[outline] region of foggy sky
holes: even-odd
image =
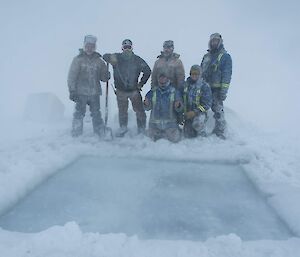
[[[80,48],[85,34],[95,34],[98,38],[98,50],[101,54],[120,51],[122,39],[131,38],[134,45],[134,52],[144,58],[152,68],[157,56],[161,52],[163,40],[171,39],[175,41],[175,51],[181,55],[187,76],[191,65],[201,62],[202,57],[206,52],[209,35],[215,32],[222,33],[225,47],[233,58],[233,75],[230,89],[225,105],[233,109],[244,119],[264,128],[281,129],[299,128],[300,94],[298,74],[300,57],[298,28],[300,21],[298,12],[300,5],[297,1],[198,1],[194,0],[178,1],[137,1],[111,1],[107,0],[65,1],[54,0],[50,1],[29,0],[25,1],[8,1],[0,0],[0,28],[1,33],[0,48],[0,117],[21,116],[27,95],[34,92],[53,92],[63,101],[67,108],[67,115],[72,112],[73,104],[69,101],[66,81],[70,63]],[[149,89],[149,80],[144,93]]]

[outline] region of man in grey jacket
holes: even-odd
[[[93,127],[94,133],[100,136],[103,134],[104,125],[100,110],[100,96],[102,93],[100,81],[106,82],[110,77],[107,67],[100,54],[96,52],[96,45],[97,37],[88,34],[84,39],[84,48],[79,50],[81,52],[73,59],[68,76],[68,86],[71,100],[75,102],[75,111],[73,116],[72,131],[72,136],[76,137],[82,134],[83,130],[83,121],[86,111],[86,106],[89,105],[92,118]]]

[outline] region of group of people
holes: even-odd
[[[110,78],[108,64],[112,64],[115,89],[119,112],[119,128],[115,134],[118,138],[124,136],[128,130],[128,104],[130,99],[136,116],[138,132],[145,134],[155,141],[163,137],[173,142],[179,142],[183,136],[189,138],[200,136],[207,136],[206,125],[208,118],[207,111],[211,108],[214,114],[215,126],[212,133],[225,140],[226,121],[224,116],[223,103],[226,98],[231,79],[232,69],[232,62],[231,57],[224,48],[222,36],[218,33],[210,35],[208,52],[204,56],[200,65],[193,65],[190,69],[190,75],[185,81],[185,70],[179,54],[174,52],[174,42],[170,40],[163,42],[163,50],[157,59],[152,70],[144,60],[133,52],[133,42],[129,39],[125,39],[122,43],[122,53],[117,53],[100,55],[96,50],[97,37],[90,35],[84,37],[84,46],[73,60],[68,74],[68,86],[71,100],[76,102],[72,125],[72,136],[76,137],[83,133],[83,119],[85,115],[87,104],[90,108],[94,132],[101,136],[105,127],[100,110],[101,81],[106,83]],[[147,82],[151,75],[151,89],[143,100],[141,93],[143,87]],[[151,111],[149,121],[149,127],[146,134],[146,115],[145,111]],[[183,134],[181,128],[183,125]]]

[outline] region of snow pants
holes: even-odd
[[[141,130],[145,129],[146,125],[146,114],[143,106],[141,93],[137,90],[126,92],[128,91],[124,91],[118,90],[116,91],[119,113],[119,123],[120,127],[127,127],[128,123],[128,99],[130,99],[133,109],[136,114],[137,126],[139,130]]]
[[[179,142],[181,138],[181,132],[179,128],[168,128],[164,130],[163,130],[156,128],[152,128],[150,127],[148,132],[148,136],[154,141],[156,141],[159,139],[163,138],[167,139],[172,142],[175,143]]]
[[[77,136],[81,135],[83,132],[83,119],[85,115],[86,111],[86,106],[88,105],[90,109],[91,114],[94,133],[100,135],[103,130],[104,124],[101,114],[100,109],[100,96],[98,95],[90,96],[80,95],[77,100],[76,103],[75,107],[75,111],[73,115],[72,132],[72,136],[76,137]]]
[[[198,135],[202,136],[206,136],[206,125],[208,118],[206,113],[201,113],[192,119],[185,121],[183,129],[184,133],[184,135],[186,138],[190,138],[197,137]]]
[[[212,103],[212,108],[211,108],[214,113],[213,118],[214,116],[215,122],[215,126],[213,132],[214,133],[218,135],[223,135],[225,131],[226,127],[226,122],[223,107],[223,102],[220,98],[219,94],[219,90],[218,88],[216,89],[212,89],[213,102]]]

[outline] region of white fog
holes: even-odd
[[[293,0],[214,1],[102,0],[70,1],[0,0],[0,238],[0,256],[11,257],[120,257],[172,257],[176,256],[193,257],[299,257],[300,249],[300,172],[300,125],[299,38],[299,1]],[[224,105],[228,131],[225,139],[212,132],[215,124],[212,111],[208,110],[207,134],[199,134],[194,138],[183,138],[179,143],[171,143],[164,139],[156,141],[148,137],[148,131],[137,134],[135,116],[130,104],[128,131],[123,137],[116,137],[118,126],[118,110],[116,97],[112,90],[113,75],[109,82],[108,124],[115,136],[110,142],[93,132],[94,121],[88,112],[84,120],[83,134],[76,137],[71,133],[74,104],[69,98],[67,79],[71,62],[83,45],[84,35],[94,35],[98,38],[97,50],[100,54],[121,52],[122,41],[127,38],[132,40],[134,53],[143,58],[152,69],[165,40],[173,40],[185,68],[185,77],[189,76],[190,66],[200,63],[207,50],[210,35],[217,32],[222,35],[225,48],[232,57],[233,66],[232,79]],[[100,97],[102,116],[105,117],[105,95]],[[150,88],[150,78],[142,91],[143,97]],[[102,82],[103,93],[106,85]]]

